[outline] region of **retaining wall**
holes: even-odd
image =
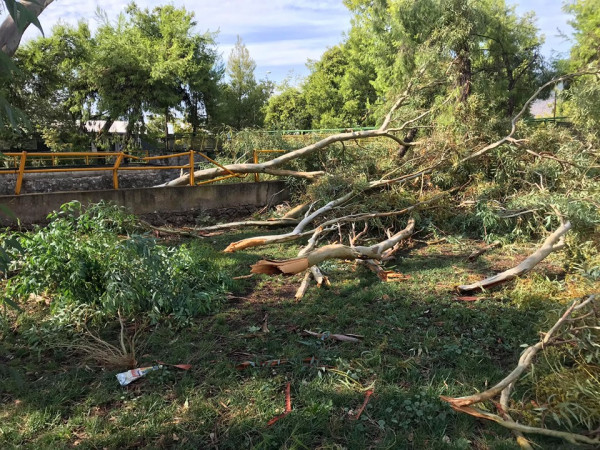
[[[266,205],[276,205],[288,199],[289,195],[282,180],[256,183],[236,183],[215,185],[145,188],[67,192],[40,193],[0,196],[0,204],[10,209],[23,225],[47,223],[46,216],[66,202],[77,200],[85,205],[103,200],[110,201],[127,208],[135,214],[159,223],[176,223],[202,221],[208,216],[219,219],[229,219],[246,215]],[[17,220],[0,211],[0,226],[13,226],[17,224]]]

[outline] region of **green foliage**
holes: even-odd
[[[159,113],[171,117],[175,111],[183,112],[195,133],[215,112],[218,82],[222,76],[213,33],[198,34],[194,31],[195,23],[191,12],[170,5],[142,10],[132,2],[115,23],[111,23],[105,14],[99,13],[100,26],[94,34],[84,22],[75,27],[61,24],[54,27],[50,36],[30,41],[16,53],[16,65],[24,76],[10,78],[11,101],[26,113],[35,127],[53,150],[81,149],[91,139],[85,134],[84,123],[89,120],[106,119],[106,132],[114,120],[124,119],[129,122],[124,141],[126,147],[133,132],[142,132],[145,112]]]
[[[248,49],[243,43],[239,35],[237,41],[229,56],[227,64],[227,75],[229,79],[228,83],[221,86],[222,90],[217,121],[238,130],[262,126],[265,115],[264,107],[273,89],[272,83],[267,80],[257,81],[255,75],[256,64],[250,56]]]
[[[599,57],[600,41],[600,2],[597,0],[570,0],[565,3],[565,11],[572,14],[572,19],[569,23],[575,31],[574,35],[575,39],[575,43],[571,50],[571,67],[576,70],[580,69],[593,62],[598,61]]]
[[[598,330],[598,313],[587,309],[575,315],[580,317],[573,325],[569,325],[562,338],[569,344],[546,349],[544,358],[540,358],[528,383],[534,399],[530,405],[525,405],[523,415],[538,426],[542,424],[549,427],[559,427],[578,432],[594,432],[600,421],[600,381],[598,377],[598,368],[600,364],[600,334]],[[581,317],[588,313],[588,317]]]
[[[305,96],[300,90],[294,87],[284,85],[280,93],[271,97],[266,107],[265,124],[265,128],[273,130],[301,130],[310,129],[312,125],[310,113],[307,109],[307,104]]]
[[[171,313],[180,321],[214,309],[226,286],[219,268],[205,257],[206,248],[198,244],[171,247],[160,245],[150,236],[135,234],[135,219],[117,207],[101,203],[90,207],[83,211],[79,203],[73,202],[63,205],[60,212],[52,213],[50,225],[21,235],[22,255],[13,268],[19,272],[10,281],[8,293],[11,298],[27,299],[29,295],[46,293],[52,297],[55,309],[70,304],[85,304],[94,306],[104,312],[114,314],[119,310],[128,315],[145,313],[154,320]]]
[[[190,371],[167,369],[149,374],[129,389],[117,389],[114,370],[86,369],[84,355],[38,341],[49,333],[48,308],[42,307],[20,316],[0,340],[0,353],[12,357],[6,364],[24,379],[20,387],[10,375],[0,375],[0,394],[7,398],[0,446],[69,446],[85,433],[81,445],[90,447],[183,446],[203,448],[212,446],[210,432],[218,436],[220,449],[297,447],[362,449],[374,445],[379,448],[470,448],[475,444],[483,448],[517,448],[511,431],[479,424],[469,416],[456,413],[438,399],[438,395],[467,395],[504,377],[519,357],[521,342],[535,342],[544,325],[542,311],[532,304],[519,309],[505,299],[504,292],[489,292],[482,301],[471,303],[455,301],[447,279],[489,273],[489,266],[466,262],[464,244],[443,244],[411,249],[409,257],[398,257],[392,269],[412,276],[401,283],[381,283],[375,275],[360,267],[349,271],[347,264],[335,262],[326,266],[334,283],[331,289],[310,290],[302,302],[294,301],[289,279],[250,279],[244,297],[221,304],[218,314],[193,318],[183,330],[164,321],[141,332],[140,341],[146,343],[140,356],[142,366],[155,360],[194,365]],[[263,257],[279,259],[297,254],[301,245],[290,247],[275,246],[231,254],[232,275],[247,273],[247,264]],[[345,343],[299,336],[300,329],[365,335],[359,343]],[[285,383],[290,382],[293,412],[269,428],[265,424],[283,411]],[[289,363],[271,367],[236,370],[235,366],[245,360],[260,362],[284,357]],[[99,329],[100,336],[112,343],[119,332],[114,321]],[[371,386],[375,390],[359,420],[352,420]],[[218,249],[231,240],[248,235],[240,232],[233,236],[214,236]],[[558,440],[546,440],[533,436],[534,443],[548,449],[561,444]],[[326,370],[302,364],[302,359],[312,357],[331,368]],[[267,311],[270,334],[256,332]],[[78,320],[83,311],[68,311]],[[65,341],[70,332],[59,335]],[[504,258],[511,252],[499,251]]]
[[[303,88],[307,111],[312,118],[312,128],[330,128],[364,126],[371,125],[371,121],[366,121],[368,114],[368,105],[375,100],[375,92],[370,83],[372,73],[363,73],[370,68],[362,65],[352,56],[350,43],[328,49],[319,60],[308,65],[311,72]]]

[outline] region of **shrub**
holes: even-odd
[[[64,204],[60,212],[52,213],[50,225],[21,235],[19,240],[24,252],[16,267],[18,274],[10,281],[9,292],[13,297],[23,299],[32,294],[49,293],[53,299],[54,309],[69,304],[87,304],[109,313],[115,313],[119,310],[126,314],[146,313],[154,320],[163,315],[171,314],[180,319],[187,318],[211,311],[226,290],[224,274],[208,257],[210,249],[198,243],[187,244],[176,247],[158,244],[154,238],[146,234],[137,234],[134,219],[121,208],[104,203],[94,205],[83,211],[79,202]]]

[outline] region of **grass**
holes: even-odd
[[[138,339],[145,344],[142,353],[136,355],[141,366],[160,360],[173,364],[186,363],[194,365],[188,372],[170,368],[152,373],[126,387],[118,386],[114,371],[91,367],[85,357],[36,341],[28,330],[48,320],[49,308],[42,303],[27,304],[27,312],[6,325],[0,343],[0,447],[61,448],[77,446],[83,448],[157,448],[362,449],[367,448],[518,449],[512,435],[500,427],[455,413],[437,398],[441,395],[467,395],[501,379],[517,362],[521,344],[536,342],[539,331],[546,328],[545,315],[567,293],[558,287],[552,301],[528,301],[523,285],[513,285],[484,294],[480,302],[457,301],[451,287],[513,265],[514,258],[527,250],[505,247],[470,264],[466,258],[475,243],[460,242],[406,249],[389,267],[411,276],[410,280],[384,284],[366,269],[335,261],[322,266],[332,280],[331,289],[312,287],[301,302],[293,298],[301,277],[283,278],[261,277],[237,281],[231,298],[214,314],[193,320],[183,326],[168,318],[146,329]],[[300,246],[277,246],[218,257],[220,266],[229,268],[231,277],[248,274],[248,265],[262,257],[281,258],[295,255]],[[364,335],[360,343],[325,341],[302,335],[303,330]],[[565,286],[559,266],[552,262],[543,264],[535,277],[550,277],[552,286]],[[290,382],[293,412],[268,428],[267,421],[284,411],[286,382]],[[284,357],[288,362],[274,367],[235,369],[243,361],[260,362]],[[368,388],[375,390],[360,420],[351,420],[351,414],[361,406]],[[248,233],[210,238],[217,250]],[[117,345],[119,325],[115,323],[101,330],[104,338]],[[569,448],[558,441],[534,438],[544,448]],[[334,371],[303,365],[302,359],[313,357]],[[270,334],[259,331],[266,313]]]

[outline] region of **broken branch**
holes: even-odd
[[[287,275],[297,274],[328,259],[381,259],[383,252],[397,244],[401,240],[413,234],[415,222],[411,217],[408,222],[407,227],[390,238],[372,246],[363,246],[351,247],[340,244],[333,244],[324,246],[316,250],[309,252],[303,256],[291,259],[281,261],[269,260],[261,260],[252,266],[252,273],[262,273],[272,275],[282,274]]]
[[[563,235],[572,227],[569,221],[561,226],[546,239],[540,248],[517,266],[501,273],[478,282],[468,285],[463,285],[456,287],[460,293],[466,293],[478,290],[483,290],[511,280],[519,276],[528,272],[551,253],[564,247],[564,240]]]

